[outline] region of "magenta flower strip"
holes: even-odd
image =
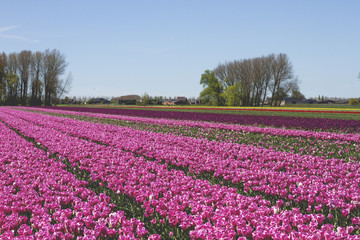
[[[76,138],[67,135],[49,128],[45,129],[2,113],[1,118],[8,124],[17,129],[25,135],[30,136],[43,144],[53,153],[57,152],[64,156],[67,156],[72,163],[90,172],[93,179],[98,179],[108,183],[109,187],[120,192],[124,191],[135,198],[144,205],[149,215],[155,210],[168,219],[171,224],[178,225],[184,229],[195,228],[190,233],[191,239],[204,239],[209,236],[215,238],[241,236],[251,236],[255,239],[264,239],[268,237],[279,239],[285,235],[303,238],[314,235],[339,237],[341,235],[351,238],[345,228],[339,227],[337,231],[333,231],[333,225],[321,225],[324,219],[323,214],[302,214],[295,208],[291,211],[280,211],[278,206],[270,207],[269,202],[262,199],[242,196],[236,193],[233,188],[222,187],[218,185],[214,186],[203,180],[195,180],[190,177],[185,176],[183,172],[174,170],[168,171],[165,165],[159,165],[153,162],[149,162],[142,158],[135,158],[132,154],[121,152],[115,148],[102,146]]]
[[[125,127],[130,127],[138,130],[155,132],[182,136],[186,136],[198,138],[205,138],[210,140],[223,141],[242,144],[244,143],[285,152],[298,153],[302,155],[322,156],[326,158],[338,158],[350,160],[360,159],[360,145],[358,141],[358,135],[350,134],[324,133],[286,129],[261,128],[257,127],[222,124],[216,123],[194,122],[163,119],[139,118],[124,116],[86,113],[47,109],[29,108],[21,107],[26,111],[33,111],[62,117],[73,118],[83,121],[97,122],[107,124]],[[307,134],[301,134],[302,132]]]
[[[248,126],[232,124],[227,124],[215,122],[206,122],[196,121],[180,120],[156,118],[134,117],[130,116],[106,114],[101,114],[89,112],[85,112],[60,110],[57,108],[52,108],[50,109],[46,108],[24,107],[16,107],[19,109],[32,109],[32,110],[73,115],[86,116],[93,117],[114,119],[126,121],[131,121],[148,123],[161,125],[174,126],[184,126],[201,128],[210,129],[208,128],[217,129],[222,129],[232,131],[242,132],[257,133],[275,135],[287,137],[291,136],[292,137],[313,138],[316,139],[345,141],[356,142],[360,142],[360,135],[358,132],[348,133],[324,132],[318,131],[291,129],[268,127]],[[318,122],[313,119],[312,122]]]
[[[179,167],[186,167],[197,175],[209,173],[216,177],[221,177],[235,184],[242,184],[245,192],[253,191],[263,193],[267,195],[280,197],[285,200],[294,202],[299,205],[306,204],[301,211],[324,212],[327,216],[330,210],[338,210],[331,213],[340,221],[346,221],[346,217],[350,216],[354,217],[359,215],[360,197],[360,188],[357,183],[360,173],[360,163],[354,162],[348,162],[338,159],[325,159],[320,157],[304,156],[297,154],[278,152],[271,149],[235,144],[214,142],[203,139],[198,139],[160,134],[113,126],[83,122],[69,119],[49,116],[43,116],[37,122],[35,113],[34,118],[28,117],[40,125],[44,120],[47,126],[54,129],[61,129],[76,136],[86,138],[97,142],[101,142],[117,148],[126,150],[150,158],[158,159]],[[22,113],[18,113],[20,118]]]
[[[124,115],[141,117],[160,118],[196,121],[217,122],[234,124],[249,125],[257,125],[292,128],[298,128],[308,130],[315,130],[328,131],[332,130],[352,133],[356,133],[360,132],[360,121],[354,120],[329,119],[323,118],[313,118],[295,117],[273,116],[239,115],[229,114],[207,113],[194,112],[164,111],[146,110],[124,109],[93,108],[69,107],[41,107],[48,109],[57,109],[75,111],[83,112],[100,113],[119,115]]]
[[[360,155],[359,134],[344,134],[317,132],[288,129],[264,128],[249,126],[232,125],[217,123],[196,122],[162,119],[140,118],[125,116],[98,114],[56,110],[24,107],[18,109],[34,111],[61,117],[73,118],[93,122],[98,122],[106,124],[119,125],[123,127],[130,127],[138,130],[159,132],[169,134],[199,138],[205,138],[210,140],[223,141],[242,144],[249,144],[286,152],[297,153],[304,155],[323,156],[326,158],[338,158],[350,160],[358,160]]]
[[[108,196],[102,193],[98,196],[93,192],[86,188],[87,182],[77,180],[74,176],[65,170],[65,165],[51,158],[43,151],[37,148],[0,122],[0,141],[1,145],[0,152],[0,181],[2,187],[0,191],[0,231],[1,239],[83,239],[90,239],[121,237],[128,239],[138,239],[137,235],[143,237],[148,235],[143,223],[136,219],[126,219],[123,211],[113,211],[114,206],[110,202]]]

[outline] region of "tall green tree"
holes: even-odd
[[[215,76],[214,72],[209,70],[206,70],[201,76],[200,85],[201,83],[204,89],[200,94],[200,98],[202,102],[208,105],[219,106],[224,105],[224,96],[223,98],[224,89],[223,85]]]
[[[6,75],[6,82],[8,90],[6,100],[6,104],[9,105],[17,105],[18,101],[17,97],[18,89],[19,77],[15,71],[8,71]]]
[[[17,105],[18,103],[19,83],[18,66],[17,53],[14,52],[9,54],[7,59],[7,63],[6,72],[7,73],[6,78],[6,86],[7,90],[6,97],[6,104],[9,105]]]
[[[266,99],[270,94],[270,106],[278,106],[281,102],[281,97],[289,94],[293,90],[298,90],[298,81],[293,75],[292,65],[286,54],[281,53],[276,55],[272,54],[265,56],[250,59],[236,60],[219,65],[212,71],[207,70],[203,75],[204,79],[203,83],[204,89],[201,94],[203,102],[213,105],[217,105],[215,96],[223,96],[226,100],[226,105],[259,106],[264,105]],[[214,90],[221,87],[226,90],[222,95]],[[215,79],[211,74],[215,74]],[[208,80],[213,78],[213,81]]]
[[[305,97],[299,90],[295,89],[293,90],[292,91],[291,97],[302,100],[306,98]]]
[[[243,103],[241,102],[242,96],[241,94],[242,90],[241,84],[240,82],[236,82],[235,84],[226,88],[224,94],[226,101],[226,105],[231,106],[239,106]]]

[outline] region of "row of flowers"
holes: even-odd
[[[313,108],[309,109],[299,108],[294,109],[292,108],[285,108],[273,107],[271,108],[267,107],[263,108],[259,107],[208,107],[178,107],[180,106],[173,107],[165,106],[167,107],[161,106],[124,106],[124,105],[120,107],[122,108],[135,109],[168,109],[195,110],[214,110],[247,111],[253,111],[258,112],[256,111],[265,112],[289,112],[312,113],[339,113],[356,114],[360,114],[360,111],[356,111],[355,109],[339,108],[335,110],[329,110],[329,108]]]
[[[359,212],[360,202],[360,188],[358,182],[360,175],[360,162],[349,162],[339,159],[326,159],[318,157],[281,152],[266,148],[212,141],[143,131],[120,127],[79,121],[75,120],[31,113],[24,117],[22,112],[13,112],[14,115],[42,125],[47,128],[60,130],[65,133],[70,133],[75,136],[85,138],[151,158],[178,166],[186,167],[195,174],[206,173],[211,173],[216,177],[220,176],[237,184],[243,184],[247,193],[250,189],[293,201],[298,204],[307,203],[306,211],[310,212],[314,211],[319,212],[327,206],[330,210],[339,209],[345,218],[352,212]]]
[[[271,237],[275,239],[283,239],[290,235],[296,238],[306,238],[315,236],[339,238],[341,236],[349,238],[359,236],[352,236],[347,234],[353,231],[354,227],[349,225],[347,228],[339,227],[336,232],[333,225],[324,223],[325,217],[321,214],[301,214],[299,208],[294,208],[290,211],[280,211],[281,201],[272,207],[270,202],[258,197],[247,197],[236,193],[236,189],[217,185],[210,185],[208,181],[196,179],[185,175],[184,171],[172,170],[168,171],[167,166],[148,161],[142,157],[135,157],[133,153],[124,152],[116,148],[97,144],[74,137],[68,135],[53,129],[41,126],[19,119],[19,116],[12,116],[2,112],[1,119],[25,135],[32,137],[48,148],[50,152],[57,153],[68,158],[73,165],[90,172],[93,180],[99,180],[108,184],[108,186],[119,193],[123,192],[137,199],[144,207],[150,217],[155,210],[172,224],[190,231],[191,239],[207,239],[242,236],[247,237],[251,236],[255,239],[265,239]],[[52,124],[41,115],[25,117],[42,119],[43,125]],[[355,229],[358,218],[353,218]],[[129,144],[136,144],[135,140]],[[92,129],[94,135],[96,130]]]
[[[37,108],[20,108],[29,111],[34,111],[52,115],[108,124],[130,127],[135,129],[158,132],[183,136],[188,136],[198,138],[206,138],[210,140],[223,141],[238,143],[252,144],[255,146],[260,146],[286,152],[299,153],[303,155],[323,156],[326,158],[336,158],[356,160],[360,156],[359,134],[344,134],[287,129],[267,128],[262,128],[253,126],[231,125],[218,123],[198,122],[184,121],[164,119],[140,118],[127,116],[86,113],[58,110],[43,109],[39,112]]]
[[[180,120],[203,121],[215,122],[232,124],[251,125],[256,125],[292,128],[308,130],[325,131],[338,131],[352,133],[357,133],[360,129],[360,121],[354,120],[329,119],[321,118],[318,119],[314,118],[294,117],[274,116],[250,115],[223,114],[211,113],[190,112],[170,111],[139,110],[131,109],[120,109],[98,108],[65,107],[42,107],[48,109],[56,109],[80,112],[99,113],[119,115],[125,115],[139,117],[162,118]]]
[[[64,164],[49,157],[44,151],[37,148],[0,122],[0,181],[1,185],[0,196],[0,239],[71,239],[96,239],[103,238],[138,239],[148,236],[148,231],[144,228],[144,224],[136,219],[126,219],[123,211],[113,211],[114,205],[110,203],[110,198],[104,194],[97,195],[86,187],[88,183],[76,179],[73,174],[66,171]],[[159,239],[158,235],[152,235],[151,239]]]
[[[88,112],[89,111],[76,111],[62,110],[55,108],[47,109],[49,108],[22,107],[18,107],[18,109],[30,110],[34,110],[46,112],[70,115],[76,115],[92,117],[113,119],[125,121],[132,121],[142,123],[158,125],[173,126],[177,127],[178,126],[207,129],[214,129],[216,130],[221,129],[230,131],[243,132],[266,134],[279,136],[290,137],[312,138],[314,139],[347,141],[356,142],[360,142],[360,135],[357,131],[348,134],[332,132],[323,132],[307,130],[279,128],[270,127],[250,126],[231,124],[227,124],[216,122],[209,122],[178,120],[162,118],[136,117],[121,115],[108,114]],[[318,122],[314,118],[311,122]],[[278,125],[275,121],[273,125]],[[108,111],[112,109],[104,109]],[[359,122],[356,124],[360,124],[360,120]]]

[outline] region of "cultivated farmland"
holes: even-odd
[[[2,107],[0,111],[0,180],[3,187],[0,191],[0,238],[31,239],[41,238],[46,239],[360,239],[360,133],[360,121],[352,120],[251,115],[237,115],[189,112],[178,112],[123,109]]]

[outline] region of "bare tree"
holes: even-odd
[[[273,81],[271,85],[270,84],[271,90],[271,95],[272,93],[270,105],[275,106],[279,104],[279,100],[278,96],[280,92],[280,89],[285,82],[293,78],[293,74],[292,65],[289,60],[286,54],[280,53],[282,54],[280,54],[276,56],[274,55],[270,55],[271,58],[273,58],[271,66],[272,78]]]
[[[265,81],[265,75],[266,71],[264,63],[263,58],[254,58],[252,60],[254,75],[254,84],[253,88],[254,90],[252,94],[252,101],[253,105],[257,106],[261,105],[261,103],[262,95],[266,88]]]
[[[254,90],[253,85],[254,87],[254,75],[253,64],[251,59],[247,59],[236,63],[238,66],[239,76],[238,74],[241,83],[242,91],[242,105],[243,105],[247,106],[252,105],[251,98],[252,93]]]
[[[261,59],[262,63],[262,67],[263,89],[262,96],[261,105],[264,105],[266,97],[267,97],[267,92],[269,88],[270,83],[272,79],[271,68],[272,59],[269,57],[262,57]]]
[[[219,79],[222,83],[225,88],[232,86],[236,83],[235,78],[231,76],[231,70],[228,66],[232,64],[227,62],[223,64],[218,64],[218,65],[213,71],[215,75],[215,77]]]
[[[44,62],[44,71],[43,75],[44,79],[44,91],[45,89],[44,96],[44,105],[50,105],[55,102],[58,93],[57,89],[59,86],[59,77],[64,74],[67,64],[65,60],[65,55],[61,54],[59,50],[53,49],[55,50],[45,50],[43,58]]]
[[[285,93],[288,94],[291,92],[295,91],[299,91],[299,84],[298,86],[299,81],[296,77],[294,78],[293,78],[288,81],[284,82],[284,84],[282,86],[284,90]]]
[[[29,76],[30,74],[31,58],[32,54],[31,51],[23,50],[17,55],[18,67],[20,79],[20,101],[22,105],[26,105],[28,89]]]
[[[41,105],[42,86],[43,86],[42,80],[43,70],[44,69],[43,62],[43,53],[38,51],[38,52],[33,53],[31,59],[31,92],[30,105]]]
[[[226,64],[219,63],[215,69],[213,71],[216,78],[217,78],[224,83],[224,82],[227,77],[227,64],[225,63]]]
[[[71,87],[73,79],[71,72],[70,72],[65,79],[61,79],[58,83],[57,90],[57,97],[60,99],[64,93],[68,93],[71,89]]]
[[[232,101],[234,105],[238,106],[240,105],[244,105],[243,100],[243,98],[244,86],[242,82],[243,78],[241,70],[241,67],[242,61],[235,60],[226,64],[227,72],[227,78],[226,80],[227,84],[227,88],[231,88],[230,91],[226,91],[231,94],[235,96],[227,96],[232,99],[234,99]]]

